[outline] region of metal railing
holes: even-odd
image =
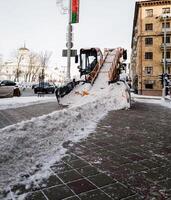
[[[166,26],[166,32],[170,32],[171,32],[171,28],[167,28]],[[164,33],[165,32],[165,28],[162,28],[162,33]]]
[[[171,58],[167,59],[169,58],[166,58],[166,63],[167,65],[171,65]],[[164,59],[163,60],[162,58],[161,63],[164,64]]]
[[[171,43],[166,43],[166,48],[168,48],[166,49],[171,48]],[[160,48],[164,48],[164,44],[163,42],[160,46]]]

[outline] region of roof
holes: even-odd
[[[26,48],[26,44],[24,42],[24,46],[18,49],[21,51],[30,51],[28,50],[30,49]]]
[[[21,51],[29,51],[29,49],[25,47],[22,47],[18,49]]]

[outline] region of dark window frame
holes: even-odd
[[[169,44],[171,43],[171,36],[166,36],[166,43]],[[164,43],[164,35],[162,38],[162,43]]]
[[[153,89],[154,84],[145,84],[145,89]]]
[[[164,7],[166,8],[162,8],[162,14],[166,14],[170,13],[170,7]]]
[[[145,45],[153,45],[153,38],[152,37],[149,37],[145,38]]]
[[[149,24],[145,24],[145,30],[148,31],[153,31],[153,23],[147,23]]]
[[[148,75],[152,75],[153,73],[153,67],[152,66],[149,66],[145,67],[145,74]]]
[[[153,17],[153,9],[147,9],[145,10],[146,12],[146,17]]]
[[[171,57],[171,52],[170,51],[166,51],[166,59],[170,59]],[[164,60],[164,52],[162,52],[162,57]]]
[[[145,52],[145,60],[152,60],[153,58],[153,52]]]
[[[170,22],[166,22],[166,28],[170,28]],[[164,26],[165,23],[162,23],[162,28],[165,28],[165,24]]]

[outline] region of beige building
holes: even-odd
[[[146,0],[144,1],[137,1],[135,5],[135,9],[133,25],[132,42],[131,65],[133,84],[134,88],[137,90],[138,94],[147,95],[162,95],[162,84],[158,76],[165,72],[171,74],[171,0]],[[166,56],[166,68],[164,69],[164,42],[165,40],[166,48],[165,54]]]

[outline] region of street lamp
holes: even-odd
[[[168,16],[163,16],[164,22],[164,64],[163,75],[164,73],[163,82],[163,90],[162,94],[163,100],[165,98],[166,90],[166,83],[165,79],[166,71],[167,70],[166,67],[166,38],[167,34],[166,25],[166,18],[167,20]]]
[[[164,20],[164,53],[163,64],[164,62],[163,71],[163,84],[162,95],[163,99],[165,99],[166,91],[166,82],[165,80],[167,71],[166,52],[166,39],[167,35],[166,22],[168,18],[169,20],[169,16],[164,14],[164,15],[159,16],[161,17],[155,17],[158,18],[161,20]]]
[[[68,18],[67,35],[67,44],[66,42],[67,49],[67,65],[66,78],[66,82],[70,81],[71,77],[70,73],[71,63],[71,55],[73,58],[76,53],[76,50],[71,50],[73,46],[72,39],[72,24],[80,22],[79,21],[79,0],[68,0],[69,3],[68,8]],[[63,0],[57,0],[57,4],[61,4],[62,5]],[[66,53],[65,53],[66,51],[64,51],[64,57]],[[65,7],[65,11],[67,10]]]
[[[72,43],[72,27],[71,22],[72,24],[71,8],[72,0],[69,0],[69,4],[68,7],[65,7],[63,3],[63,0],[56,0],[57,7],[58,6],[60,7],[62,12],[60,13],[64,14],[68,14],[68,18],[67,33],[67,66],[66,75],[66,79],[67,83],[69,81],[71,77],[70,76],[71,60],[71,51],[72,45],[71,47]]]
[[[72,21],[71,16],[71,0],[69,0],[69,4],[68,15],[69,13],[68,20],[68,35],[67,33],[68,37],[67,42],[67,48],[68,46],[67,51],[67,72],[66,76],[68,82],[69,81],[71,77],[70,76],[71,60],[71,48],[72,32],[72,27],[71,23],[72,23],[71,19]]]

